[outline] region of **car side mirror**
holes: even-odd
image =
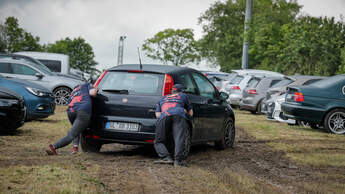
[[[220,92],[220,99],[225,101],[225,100],[229,98],[229,95],[228,94],[224,92]]]
[[[43,74],[37,73],[36,72],[35,76],[40,79],[41,79],[45,76]]]

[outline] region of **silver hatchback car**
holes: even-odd
[[[0,59],[0,74],[6,77],[11,78],[16,78],[31,81],[40,85],[52,91],[55,96],[55,103],[58,105],[67,105],[67,101],[73,88],[78,85],[85,82],[78,80],[70,78],[59,76],[51,71],[43,65],[37,64],[29,61],[12,59]]]

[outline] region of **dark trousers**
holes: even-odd
[[[90,116],[87,112],[83,111],[77,111],[75,112],[68,112],[68,117],[72,125],[71,129],[68,131],[67,135],[54,144],[53,145],[55,148],[56,149],[63,147],[69,144],[73,141],[75,144],[79,144],[79,138],[81,133],[88,127],[90,120]]]
[[[169,143],[169,135],[171,135],[172,134],[175,146],[175,157],[174,155],[175,160],[181,160],[185,158],[183,158],[185,134],[185,130],[187,130],[187,124],[186,119],[182,117],[177,115],[172,115],[174,116],[167,116],[159,120],[158,121],[156,125],[156,132],[154,146],[158,156],[163,158],[166,157],[170,157],[170,154],[167,148],[167,146]]]

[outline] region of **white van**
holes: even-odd
[[[17,52],[14,54],[19,54],[27,56],[29,56],[38,60],[41,62],[51,70],[51,71],[64,74],[70,74],[69,56],[67,55],[54,53],[38,52]]]

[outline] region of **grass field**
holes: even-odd
[[[263,115],[253,115],[248,112],[236,111],[236,122],[237,134],[234,148],[221,151],[214,150],[213,145],[204,145],[193,147],[188,160],[190,167],[186,168],[178,168],[151,164],[157,158],[152,148],[114,144],[105,145],[102,149],[100,154],[91,154],[79,153],[75,155],[69,155],[71,146],[60,149],[58,156],[46,156],[44,150],[46,146],[64,136],[70,127],[65,111],[66,107],[57,107],[56,114],[44,120],[28,122],[14,134],[4,134],[0,136],[0,193],[345,193],[345,136],[326,133],[321,130],[306,129],[296,126],[289,126],[285,124],[267,121]]]

